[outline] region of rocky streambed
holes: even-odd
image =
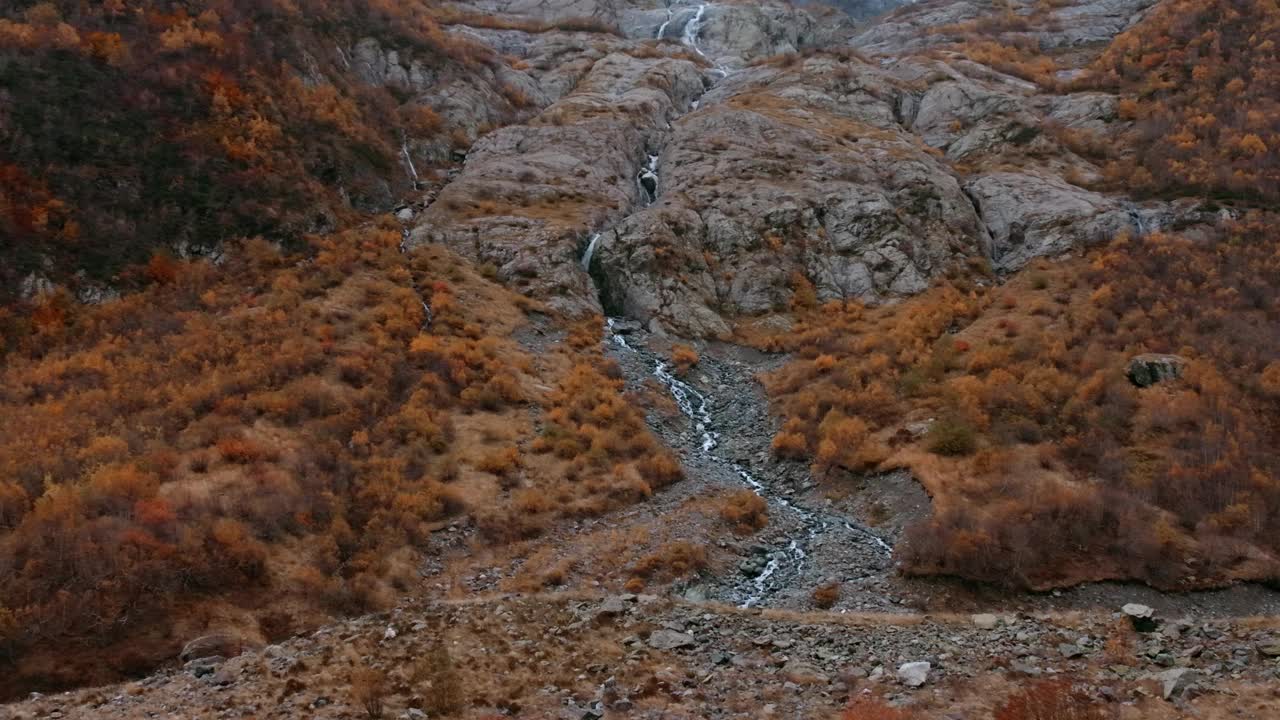
[[[776,423],[755,375],[783,360],[740,347],[720,346],[705,352],[698,366],[683,378],[677,376],[667,360],[649,346],[656,339],[633,322],[610,320],[608,329],[611,357],[619,363],[630,386],[639,389],[655,380],[673,399],[681,414],[677,421],[650,416],[655,431],[680,455],[690,485],[720,488],[741,487],[755,492],[768,506],[769,525],[758,533],[728,546],[741,557],[733,573],[696,579],[682,588],[685,598],[722,601],[746,607],[811,607],[810,591],[827,582],[839,583],[844,590],[841,609],[887,609],[899,604],[889,591],[893,571],[891,539],[840,512],[815,492],[816,486],[804,465],[774,459],[769,449]]]

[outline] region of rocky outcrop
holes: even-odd
[[[856,20],[866,20],[883,14],[909,3],[914,0],[827,0],[826,4],[838,8]]]
[[[1122,232],[1143,234],[1192,216],[1159,203],[1138,205],[1082,187],[1101,178],[1101,169],[1063,145],[1063,129],[1106,137],[1128,128],[1117,116],[1115,96],[1099,92],[1047,95],[1039,86],[967,59],[951,48],[913,55],[930,44],[951,42],[957,27],[992,13],[990,0],[932,1],[900,8],[853,37],[853,46],[897,58],[891,62],[865,59],[849,51],[792,54],[815,44],[830,44],[840,27],[814,21],[815,14],[776,2],[742,4],[681,2],[668,6],[622,0],[500,0],[473,6],[551,24],[585,17],[619,28],[617,35],[553,30],[541,32],[452,27],[521,62],[513,84],[543,111],[532,121],[491,132],[473,146],[462,173],[418,219],[411,243],[444,242],[493,267],[499,279],[574,314],[597,310],[635,318],[655,329],[696,337],[725,336],[733,318],[788,309],[797,291],[812,287],[818,301],[849,299],[878,302],[918,292],[962,257],[986,256],[997,271],[1014,271],[1032,260],[1103,242]],[[1025,18],[1023,40],[1069,16],[1080,26],[1067,45],[1119,32],[1150,3],[1145,0],[1099,0],[1058,7],[1014,1],[1012,12]],[[360,57],[369,78],[414,85],[413,65],[392,54],[367,50]],[[464,117],[467,92],[443,96]]]
[[[754,59],[789,53],[826,44],[848,24],[848,20],[828,10],[819,23],[813,13],[822,13],[822,8],[800,9],[788,3],[767,1],[748,3],[715,3],[687,2],[656,8],[636,8],[622,13],[622,31],[628,38],[651,38],[679,42],[721,68],[738,68]]]
[[[632,215],[603,237],[593,270],[601,281],[606,308],[686,334],[716,335],[728,328],[722,317],[786,309],[800,278],[814,285],[819,300],[850,298],[874,300],[917,292],[956,258],[986,251],[986,236],[955,175],[928,149],[899,127],[894,117],[894,79],[858,60],[817,55],[791,68],[755,68],[708,95],[703,108],[679,121],[660,159],[658,204]]]
[[[865,52],[879,54],[904,54],[942,45],[963,39],[969,23],[1002,14],[1005,7],[1014,17],[1033,21],[1020,28],[1015,22],[999,38],[1009,41],[1033,41],[1045,50],[1095,45],[1108,41],[1137,22],[1157,0],[1086,0],[1049,7],[1034,0],[1011,0],[1007,2],[991,0],[925,0],[906,5],[853,37],[852,44]]]
[[[996,172],[972,178],[965,183],[964,190],[971,198],[992,238],[991,258],[994,268],[1004,271],[1015,270],[1037,257],[1058,255],[1079,248],[1100,243],[1124,231],[1136,231],[1135,221],[1120,201],[1071,185],[1058,177],[1036,173]]]
[[[430,242],[444,243],[482,263],[494,266],[500,280],[550,301],[553,307],[573,314],[597,308],[595,292],[577,264],[590,230],[620,219],[637,200],[635,177],[644,156],[647,138],[686,110],[704,89],[702,70],[690,61],[661,58],[640,58],[614,52],[596,62],[574,91],[555,103],[528,124],[505,127],[486,136],[470,150],[463,172],[420,217],[409,246]]]
[[[1188,363],[1187,359],[1177,355],[1148,353],[1136,356],[1130,360],[1125,374],[1136,387],[1144,388],[1164,382],[1176,379],[1181,376]]]

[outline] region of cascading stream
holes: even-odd
[[[784,568],[799,569],[808,557],[807,549],[819,535],[837,525],[854,534],[865,537],[886,553],[892,549],[874,534],[843,519],[834,519],[795,504],[780,492],[753,476],[746,467],[718,456],[715,451],[721,439],[715,429],[710,397],[675,376],[665,362],[651,358],[636,348],[631,347],[624,336],[617,331],[614,319],[607,319],[609,340],[624,351],[641,355],[653,363],[653,375],[666,387],[682,413],[689,418],[699,441],[698,450],[705,459],[727,468],[749,488],[768,503],[793,515],[802,529],[798,535],[787,539],[785,548],[771,553],[766,566],[734,594],[742,598],[741,607],[753,607],[763,602],[771,591],[770,583]],[[644,206],[655,202],[658,186],[657,155],[651,153],[636,179]],[[698,44],[708,3],[702,3],[684,27],[680,41],[703,58],[707,56]],[[582,266],[588,273],[602,235],[597,233],[591,237],[581,258]],[[675,15],[669,6],[667,20],[658,28],[657,37],[662,38]],[[726,68],[717,66],[716,70],[722,79],[730,74]],[[691,111],[698,110],[699,99],[691,102]]]
[[[659,159],[658,155],[648,154],[646,164],[637,175],[637,184],[642,196],[646,201],[646,204],[651,204],[656,200],[656,196],[658,183],[657,164]]]
[[[699,46],[697,41],[702,29],[702,22],[707,7],[707,3],[702,3],[698,7],[694,16],[686,25],[682,37],[682,43],[694,50],[699,56],[706,57],[704,53]]]
[[[660,25],[656,34],[656,39],[663,39],[667,28],[673,20],[673,13],[672,9],[668,5],[667,10],[667,19]]]
[[[581,265],[584,271],[589,272],[591,261],[603,233],[595,233],[590,239],[585,251],[581,259]]]
[[[667,364],[660,360],[654,360],[653,374],[668,390],[683,415],[690,419],[700,443],[699,450],[706,459],[728,468],[754,492],[769,503],[793,514],[803,529],[800,537],[791,537],[782,551],[772,553],[765,567],[754,577],[750,579],[749,588],[741,593],[746,596],[740,605],[745,608],[754,607],[765,600],[770,591],[770,581],[785,567],[798,568],[808,559],[807,547],[821,534],[837,523],[848,531],[868,539],[885,553],[891,552],[890,546],[874,534],[843,519],[833,519],[799,505],[758,479],[740,464],[720,458],[715,452],[720,443],[720,435],[715,429],[710,397],[674,375]],[[609,318],[607,325],[610,341],[627,352],[638,353],[616,329],[615,321]]]

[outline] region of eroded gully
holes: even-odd
[[[665,388],[688,423],[678,428],[651,416],[651,425],[679,453],[689,477],[710,480],[723,487],[745,486],[765,501],[770,515],[770,530],[749,547],[737,569],[706,580],[692,590],[693,595],[750,607],[784,604],[821,582],[833,572],[847,573],[849,568],[831,568],[833,563],[870,565],[868,572],[887,571],[892,547],[875,533],[827,509],[819,509],[799,497],[814,484],[800,466],[775,462],[768,454],[773,425],[762,390],[754,379],[754,367],[731,359],[707,359],[699,368],[704,388],[676,376],[668,363],[648,348],[648,334],[631,323],[612,318],[607,321],[607,338],[630,386],[641,387],[651,376]],[[637,175],[638,209],[654,203],[661,193],[657,154],[649,154]],[[681,32],[681,42],[705,58],[699,39],[708,4],[699,4]],[[588,242],[581,259],[584,270],[589,271],[602,236],[597,232]],[[839,552],[822,551],[823,558],[815,557],[815,546],[840,548]],[[708,384],[731,390],[722,397],[707,388]],[[721,66],[713,71],[721,82],[730,73]],[[657,33],[663,36],[673,12]],[[695,99],[690,112],[698,110],[699,102]]]

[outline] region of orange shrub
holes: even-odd
[[[811,595],[814,605],[821,609],[828,609],[834,606],[840,600],[840,584],[837,582],[831,582],[822,585],[814,589]]]
[[[766,526],[768,522],[768,509],[766,501],[753,491],[746,489],[742,489],[731,493],[725,497],[720,506],[720,515],[721,519],[732,526],[737,533],[744,534],[749,534]]]
[[[697,352],[692,347],[685,345],[675,345],[672,350],[671,357],[676,374],[681,377],[685,376],[692,367],[698,364],[700,358]]]
[[[1040,681],[1023,690],[1018,691],[996,710],[994,720],[1106,720],[1109,715],[1103,708],[1086,695],[1076,690],[1067,681]]]

